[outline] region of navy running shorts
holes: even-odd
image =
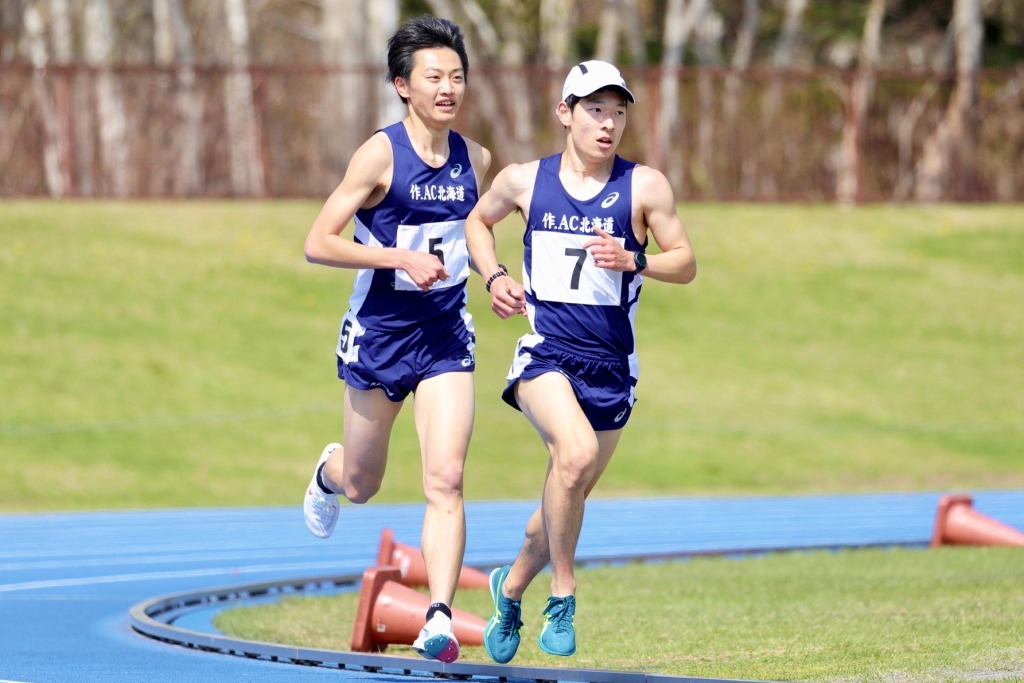
[[[350,387],[364,390],[382,388],[391,401],[400,402],[416,389],[420,381],[449,372],[472,372],[475,368],[475,337],[471,316],[467,313],[458,318],[450,318],[395,330],[376,330],[363,328],[355,317],[348,313],[343,319],[336,351],[338,375]]]
[[[585,415],[596,432],[623,428],[630,417],[635,400],[635,389],[637,381],[635,366],[629,357],[596,357],[580,355],[563,344],[532,333],[520,338],[507,380],[508,384],[502,394],[503,401],[521,411],[515,397],[514,386],[521,379],[529,379],[550,372],[557,372],[567,378]]]

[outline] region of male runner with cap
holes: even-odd
[[[552,571],[551,589],[537,643],[548,654],[569,656],[576,652],[574,559],[587,497],[610,461],[634,404],[638,370],[634,323],[643,278],[686,284],[696,276],[694,252],[677,212],[673,192],[665,176],[655,169],[623,159],[616,154],[634,98],[617,68],[603,61],[586,61],[570,69],[555,113],[567,132],[565,152],[502,170],[465,221],[469,251],[491,297],[491,309],[502,319],[526,314],[533,331],[519,339],[503,399],[528,417],[550,453],[541,503],[526,525],[525,540],[514,562],[491,573],[491,590],[496,608],[485,629],[485,649],[500,664],[511,660],[520,644],[521,598],[529,583],[550,563]],[[516,282],[497,258],[492,226],[517,210],[525,220],[523,284]],[[653,237],[661,252],[647,256],[648,234]]]

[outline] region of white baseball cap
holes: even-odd
[[[626,86],[625,81],[618,69],[610,63],[598,60],[591,60],[580,63],[571,69],[564,83],[562,94],[563,101],[571,95],[578,97],[585,97],[603,88],[611,86],[621,89],[630,103],[635,103],[635,98]]]

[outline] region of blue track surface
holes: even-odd
[[[381,529],[392,528],[398,541],[418,546],[422,505],[371,505],[346,508],[334,538],[321,542],[307,533],[299,508],[224,509],[0,516],[0,682],[55,683],[146,681],[192,682],[361,680],[409,682],[407,677],[309,668],[207,653],[171,646],[139,636],[129,626],[129,609],[138,602],[168,593],[309,576],[359,574],[374,563]],[[583,561],[612,561],[626,557],[765,551],[794,548],[884,545],[925,545],[930,538],[940,493],[789,497],[592,500],[589,505],[577,556]],[[467,564],[486,568],[508,562],[519,547],[523,527],[535,504],[527,502],[468,503]],[[1024,491],[972,492],[975,510],[1019,529],[1024,529]],[[351,625],[338,624],[338,646],[348,643]]]

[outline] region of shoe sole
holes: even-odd
[[[420,646],[414,645],[413,647],[418,654],[426,659],[432,659],[440,661],[444,663],[452,663],[456,661],[459,655],[459,646],[455,640],[444,635],[436,635],[423,642]]]
[[[575,655],[576,650],[575,645],[572,650],[567,652],[563,652],[555,651],[546,647],[544,643],[538,639],[538,645],[541,650],[550,655],[557,656],[567,657]]]

